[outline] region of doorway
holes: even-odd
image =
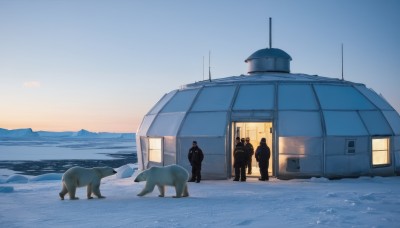
[[[233,166],[234,158],[233,154],[235,146],[235,138],[238,137],[243,138],[250,137],[250,142],[253,146],[255,152],[262,138],[266,138],[267,144],[271,152],[271,156],[269,162],[269,167],[268,172],[270,177],[272,175],[273,163],[272,128],[272,122],[233,122],[232,125],[232,136],[231,140],[232,144],[231,158]],[[260,177],[259,166],[255,158],[255,154],[252,154],[251,174],[247,174],[248,177]],[[232,169],[232,176],[234,176],[234,169]],[[248,167],[245,172],[248,173]]]

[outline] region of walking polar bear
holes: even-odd
[[[146,184],[144,188],[137,196],[143,196],[153,191],[156,184],[160,193],[159,197],[164,197],[165,191],[165,185],[171,186],[175,186],[176,194],[175,198],[185,197],[189,196],[188,190],[187,183],[189,176],[188,172],[182,167],[178,165],[171,165],[163,167],[152,167],[149,169],[143,171],[136,177],[134,181],[137,182],[146,181]]]
[[[87,198],[92,199],[92,193],[99,198],[106,198],[101,195],[99,187],[100,187],[100,182],[102,178],[113,175],[113,174],[117,173],[113,168],[109,167],[96,167],[92,168],[72,167],[66,171],[63,175],[62,180],[62,189],[59,195],[62,200],[64,200],[64,196],[68,193],[71,200],[75,200],[80,198],[75,196],[76,188],[79,187],[87,186]]]

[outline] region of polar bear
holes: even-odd
[[[156,184],[160,193],[159,197],[164,197],[165,191],[165,185],[171,186],[175,186],[176,194],[173,198],[188,197],[189,195],[188,190],[187,183],[189,176],[188,172],[182,167],[178,165],[171,165],[163,167],[151,167],[150,169],[142,171],[134,180],[135,182],[146,181],[146,184],[144,188],[137,196],[143,196],[153,191]]]
[[[98,167],[90,168],[76,167],[72,167],[66,171],[63,175],[62,180],[62,189],[59,195],[62,200],[64,200],[64,196],[68,193],[71,200],[80,199],[76,196],[75,198],[76,188],[79,187],[87,186],[87,198],[92,199],[92,193],[99,198],[106,198],[101,195],[99,187],[100,187],[100,182],[102,178],[118,173],[111,167]]]

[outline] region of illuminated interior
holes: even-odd
[[[389,138],[373,138],[372,141],[372,164],[375,166],[382,165],[386,165],[390,164],[389,142]]]
[[[244,138],[249,137],[250,141],[254,148],[254,152],[255,154],[257,148],[260,144],[261,138],[266,138],[267,144],[271,151],[271,156],[269,162],[269,167],[268,171],[270,176],[272,175],[273,154],[272,139],[272,122],[234,122],[232,128],[236,130],[232,133],[232,141],[234,145],[235,142],[236,137]],[[246,176],[252,176],[259,177],[260,175],[259,167],[254,155],[252,157],[252,174]],[[233,156],[234,147],[232,144],[232,166],[234,161]],[[234,169],[232,169],[232,175],[234,175]],[[247,173],[247,168],[245,172]]]
[[[149,138],[149,160],[150,162],[154,162],[161,163],[162,161],[162,138]]]

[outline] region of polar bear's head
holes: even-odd
[[[148,172],[148,170],[144,170],[146,171],[143,171],[140,173],[138,175],[135,179],[134,182],[138,182],[145,181],[147,180]]]
[[[101,178],[105,177],[110,176],[117,173],[113,168],[109,167],[94,167],[93,170],[94,170],[98,173]]]

